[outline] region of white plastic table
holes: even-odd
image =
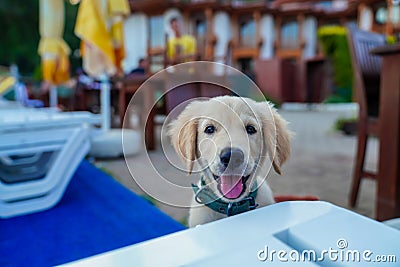
[[[66,265],[71,267],[90,266],[103,267],[101,266],[400,266],[400,232],[381,223],[328,203],[316,201],[311,202],[299,201],[280,203],[179,232],[74,262]]]

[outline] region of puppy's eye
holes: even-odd
[[[256,133],[257,131],[254,126],[250,125],[247,125],[246,128],[246,132],[250,135],[252,135]]]
[[[213,134],[215,131],[215,126],[211,125],[209,125],[205,128],[204,133],[209,134]]]

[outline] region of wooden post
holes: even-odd
[[[255,47],[256,45],[255,49],[258,51],[256,52],[257,56],[256,57],[258,58],[260,54],[260,50],[263,42],[262,43],[261,32],[261,24],[260,26],[261,15],[259,11],[254,11],[253,13],[253,17],[255,24],[256,29],[256,34],[255,38],[256,42]],[[255,57],[254,59],[256,59]]]
[[[391,45],[378,49],[374,49],[373,53],[382,56],[382,75],[380,87],[379,128],[379,134],[380,144],[379,153],[378,176],[376,207],[376,214],[377,220],[382,221],[400,217],[400,80],[399,76],[400,66],[400,45]]]
[[[150,21],[151,17],[147,17],[146,22],[147,23],[146,27],[148,31],[147,34],[147,54],[148,66],[146,72],[146,73],[150,73],[151,67],[153,63],[151,52],[151,32]]]
[[[303,31],[304,25],[305,17],[303,13],[299,14],[298,13],[297,20],[298,24],[298,28],[299,32],[298,31],[299,36],[298,38],[299,42],[298,44],[298,48],[302,53],[305,46],[305,39],[303,35]]]
[[[281,50],[281,41],[282,37],[281,32],[282,22],[282,18],[278,16],[275,19],[275,35],[276,37],[274,43],[274,49],[277,51]],[[277,52],[276,54],[278,54]]]
[[[386,25],[385,29],[385,33],[388,37],[388,35],[392,35],[394,33],[394,29],[392,20],[393,14],[393,5],[392,0],[387,0],[387,11],[388,9]]]
[[[186,28],[185,30],[187,34],[193,34],[193,29],[194,28],[190,27],[190,18],[189,20],[190,16],[189,11],[185,10],[183,13],[183,19],[185,26],[186,24]]]
[[[235,47],[239,44],[240,40],[240,31],[238,23],[238,16],[235,14],[234,13],[231,17],[232,33],[233,44]]]
[[[232,51],[231,56],[231,64],[234,66],[236,66],[237,61],[236,57],[235,50],[238,46],[240,41],[240,37],[238,21],[238,16],[235,14],[234,13],[231,17],[232,34],[232,38],[230,43]]]
[[[204,12],[205,13],[206,25],[206,38],[205,55],[205,60],[213,60],[213,58],[215,38],[213,31],[213,11],[211,8],[207,7]]]

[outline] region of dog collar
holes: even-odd
[[[255,199],[257,195],[258,188],[257,181],[254,182],[252,189],[248,197],[238,202],[226,202],[222,200],[212,192],[208,190],[204,190],[206,185],[204,178],[205,177],[201,177],[201,185],[200,187],[194,184],[191,184],[195,194],[195,199],[199,204],[203,204],[215,211],[226,215],[231,216],[252,210],[253,210],[259,205],[255,203]]]

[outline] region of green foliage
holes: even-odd
[[[396,36],[392,35],[388,35],[387,37],[386,35],[386,42],[389,44],[396,44],[397,40]]]
[[[186,216],[187,217],[183,217],[179,222],[183,225],[187,227],[189,226],[188,223],[188,217]]]
[[[321,43],[324,54],[329,58],[330,58],[333,64],[335,89],[333,98],[335,101],[340,99],[340,102],[352,102],[352,82],[353,76],[350,53],[349,49],[346,35],[346,31],[344,27],[336,26],[322,26],[318,31],[318,37]],[[326,101],[330,103],[330,100]]]
[[[38,64],[34,69],[32,75],[33,80],[38,82],[42,80],[42,68],[40,64]]]
[[[334,87],[333,92],[335,92],[324,100],[324,103],[344,103],[351,102],[352,98],[352,92],[351,87],[346,87],[342,88]]]
[[[357,133],[357,118],[355,117],[348,117],[350,118],[340,117],[342,118],[338,118],[333,127],[334,127],[334,130],[339,131],[345,134],[346,135],[356,135]]]
[[[334,129],[338,131],[344,130],[343,129],[345,124],[348,123],[355,123],[357,122],[357,118],[355,117],[341,117],[337,119],[334,125]]]
[[[150,196],[145,194],[141,195],[140,196],[152,205],[157,207],[157,200]]]
[[[80,39],[74,34],[74,30],[77,13],[79,5],[71,5],[66,2],[65,7],[65,21],[64,38],[66,42],[67,42],[71,49],[70,61],[71,67],[71,71],[75,70],[82,65],[81,58],[78,58],[73,55],[74,51],[80,47]]]
[[[36,70],[40,64],[40,57],[37,52],[40,37],[39,32],[39,0],[0,0],[0,28],[2,31],[0,41],[0,65],[4,65],[8,66],[14,63],[18,65],[21,73],[31,75],[34,71],[37,79],[37,74]],[[73,51],[79,47],[79,39],[74,35],[73,30],[78,6],[73,6],[65,2],[65,31],[64,38]],[[72,67],[76,68],[80,63],[78,59],[70,57]]]
[[[0,29],[2,29],[0,56],[0,65],[9,65],[15,62],[23,73],[34,69],[35,66],[41,61],[37,53],[37,48],[39,40],[39,34],[38,29],[39,21],[38,16],[39,8],[37,0],[32,1],[16,0],[0,0]]]
[[[101,170],[103,172],[107,174],[117,180],[118,180],[116,176],[115,176],[113,172],[108,169],[100,164],[95,164],[97,168]]]

